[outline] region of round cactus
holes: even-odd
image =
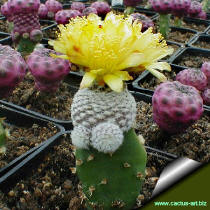
[[[98,2],[93,2],[90,6],[96,9],[97,10],[97,14],[100,16],[104,16],[109,12],[111,11],[109,4],[107,2],[97,1]]]
[[[186,69],[182,71],[179,72],[176,76],[176,80],[182,83],[183,84],[192,86],[201,91],[205,89],[207,85],[207,78],[203,72],[198,69],[193,69],[189,68],[191,69]]]
[[[45,6],[46,6],[48,10],[48,15],[46,15],[50,18],[54,18],[55,14],[60,10],[62,10],[62,4],[59,2],[55,0],[48,0],[45,2]]]
[[[201,70],[206,76],[207,78],[208,86],[210,89],[210,62],[204,62],[202,65]]]
[[[40,4],[39,11],[38,9],[38,14],[39,18],[43,19],[47,18],[48,10],[45,4]]]
[[[55,16],[55,21],[59,24],[67,24],[71,18],[74,18],[78,16],[82,16],[82,14],[77,10],[61,10],[57,12]]]
[[[27,59],[27,63],[30,71],[34,77],[35,79],[35,88],[41,91],[48,92],[52,92],[56,91],[59,86],[60,83],[63,78],[69,73],[70,67],[69,61],[61,59],[62,58],[53,58],[52,59],[51,54],[58,54],[54,51],[49,49],[43,48],[37,48]]]
[[[197,18],[205,20],[207,19],[207,15],[205,11],[202,10],[196,17]]]
[[[200,2],[196,1],[192,1],[190,6],[188,10],[188,13],[190,17],[194,17],[198,15],[202,10],[202,4]]]
[[[72,2],[71,7],[72,10],[78,10],[81,14],[85,8],[85,4],[81,2]]]
[[[153,114],[153,118],[159,127],[169,133],[174,134],[184,131],[197,120],[200,118],[203,112],[203,101],[197,89],[191,86],[184,85],[177,81],[172,82],[166,82],[159,85],[155,90],[152,98]]]
[[[138,13],[135,13],[131,14],[131,15],[135,21],[136,19],[137,21],[142,23],[142,32],[146,31],[149,27],[154,27],[154,23],[153,22],[150,18],[143,14]]]
[[[168,14],[172,11],[173,5],[173,0],[151,0],[150,3],[153,9],[154,10],[159,13],[162,14]]]
[[[202,96],[204,104],[210,106],[210,89],[209,88],[205,89],[202,93]]]
[[[1,98],[6,97],[11,94],[17,84],[22,81],[25,75],[27,66],[24,60],[19,53],[10,47],[9,46],[5,46],[0,44],[0,67],[1,65],[0,72],[0,96]]]
[[[87,16],[92,13],[95,14],[97,14],[97,10],[95,8],[91,7],[87,7],[83,10],[82,14],[83,16]]]
[[[189,9],[191,4],[191,0],[172,0],[172,11],[171,9],[172,14],[178,17],[181,17],[187,14],[188,10]]]

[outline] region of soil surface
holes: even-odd
[[[205,58],[202,54],[196,53],[198,54],[190,53],[183,53],[182,56],[178,57],[180,58],[178,59],[173,63],[181,66],[184,66],[194,68],[201,68],[202,64],[205,62],[209,62],[210,60],[210,54],[208,54],[208,56],[206,52],[206,57]]]
[[[24,153],[44,141],[51,137],[57,133],[57,129],[52,123],[48,123],[47,126],[41,126],[37,124],[33,124],[33,126],[31,127],[18,127],[6,124],[5,125],[6,127],[9,131],[10,135],[6,142],[6,153],[4,154],[0,154],[0,168],[4,167],[5,166],[10,162]]]
[[[57,26],[50,28],[46,30],[41,31],[43,32],[43,37],[45,38],[52,39],[56,39],[57,37],[57,33],[59,32],[59,28],[58,30]]]
[[[168,46],[173,48],[174,50],[173,54],[165,57],[164,56],[163,60],[167,60],[168,59],[172,56],[173,56],[174,53],[176,53],[176,51],[181,47],[175,44],[167,44]]]
[[[203,41],[200,40],[196,41],[193,45],[194,47],[205,48],[210,50],[210,42],[206,40],[207,41]]]
[[[79,210],[86,209],[82,196],[81,185],[76,175],[72,172],[71,168],[75,167],[75,159],[71,143],[70,138],[62,138],[60,146],[54,146],[45,157],[43,162],[31,172],[29,176],[21,180],[13,187],[8,189],[8,191],[4,193],[0,191],[0,209],[15,210],[38,210],[42,209]],[[150,198],[159,176],[161,172],[168,162],[169,161],[164,160],[153,155],[148,154],[148,161],[146,171],[146,176],[141,195],[135,207],[144,205]]]
[[[32,75],[28,72],[25,77],[23,81],[19,84],[10,96],[4,100],[8,101],[26,108],[57,119],[64,120],[70,120],[71,116],[70,109],[72,101],[72,98],[74,94],[67,84],[63,82],[60,85],[59,89],[54,93],[42,93],[34,89],[34,80]]]
[[[137,134],[141,134],[145,140],[145,144],[150,146],[176,155],[179,157],[187,157],[194,160],[206,163],[210,161],[210,131],[209,133],[210,125],[210,118],[205,113],[197,122],[187,129],[185,133],[182,133],[171,136],[168,134],[161,131],[157,125],[153,120],[152,113],[152,108],[151,104],[148,104],[142,101],[137,103],[137,111],[136,126],[135,126]]]

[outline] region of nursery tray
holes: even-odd
[[[202,34],[201,35],[195,36],[194,39],[191,40],[189,44],[190,47],[194,47],[199,48],[206,49],[210,50],[210,35]]]
[[[2,32],[0,32],[0,44],[6,39],[10,37],[10,34]]]
[[[5,125],[9,127],[10,129],[15,128],[30,128],[35,124],[42,127],[47,127],[49,122],[37,117],[32,116],[28,114],[24,113],[3,105],[0,105],[0,117],[6,118],[5,121]],[[45,145],[45,144],[48,145],[62,134],[65,130],[63,127],[57,124],[51,123],[53,128],[54,127],[58,131],[49,138],[43,141],[36,146],[35,146],[16,158],[14,159],[5,166],[1,168],[0,169],[0,188],[4,182],[5,178],[7,179],[8,176],[12,176],[15,170],[14,168],[18,165],[21,165],[21,168],[24,168],[25,163],[27,163],[26,159],[37,150],[41,147]]]
[[[11,205],[18,205],[14,200],[20,201],[18,197],[20,191],[27,190],[32,197],[28,201],[24,194],[21,194],[26,201],[29,208],[30,208],[34,202],[38,209],[40,208],[40,203],[33,197],[37,195],[34,191],[37,191],[37,188],[41,190],[43,197],[47,195],[52,199],[43,201],[41,195],[42,204],[42,208],[49,209],[56,205],[61,209],[77,209],[84,208],[84,204],[79,196],[78,189],[82,189],[79,187],[79,181],[77,176],[71,172],[70,168],[75,167],[75,160],[72,149],[71,141],[69,135],[71,131],[67,131],[64,136],[59,139],[55,139],[54,146],[53,148],[46,145],[42,146],[35,152],[28,157],[28,159],[30,158],[29,164],[25,167],[25,171],[20,173],[19,164],[13,177],[16,181],[15,185],[9,181],[10,177],[6,180],[1,188],[3,193],[0,192],[0,198],[2,198],[2,203],[11,208]],[[152,148],[146,146],[146,150],[148,155],[147,169],[147,175],[141,193],[144,194],[145,200],[141,203],[145,204],[151,197],[152,192],[162,171],[169,163],[178,157],[167,155]],[[17,195],[14,198],[8,197],[9,191],[13,191]],[[70,206],[72,202],[71,199],[75,200],[75,195],[79,200],[74,206]],[[65,183],[71,183],[72,188],[65,187]],[[32,171],[31,169],[32,161],[35,163]],[[33,161],[36,156],[43,157]],[[49,187],[42,187],[46,184],[49,184]],[[24,189],[20,189],[23,184]],[[41,153],[45,154],[45,156],[39,154]],[[18,180],[21,175],[21,181]],[[55,193],[59,191],[62,193]]]
[[[174,64],[174,66],[178,66],[184,68],[201,68],[202,64],[206,61],[210,61],[210,50],[207,49],[188,47],[180,51],[171,61],[172,64]],[[188,59],[192,59],[191,61]],[[193,58],[194,57],[196,58]],[[180,63],[181,62],[183,63]]]

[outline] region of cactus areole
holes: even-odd
[[[13,22],[14,26],[13,30],[12,31],[12,40],[18,44],[17,48],[19,52],[21,52],[22,55],[26,55],[32,52],[36,44],[42,40],[42,33],[40,29],[40,25],[38,16],[38,12],[40,4],[40,0],[10,0],[7,2],[3,4],[5,5],[2,5],[1,10],[2,14],[5,15],[8,20]]]
[[[146,68],[159,78],[164,80],[166,78],[156,69],[163,69],[170,70],[170,68],[166,63],[156,61],[161,57],[170,54],[170,49],[168,49],[164,42],[160,42],[161,36],[156,34],[152,34],[151,29],[141,33],[141,24],[134,22],[132,18],[124,18],[109,12],[103,22],[97,15],[92,14],[87,17],[71,19],[70,23],[64,26],[59,26],[60,32],[58,40],[53,40],[48,43],[53,46],[55,50],[66,55],[58,56],[70,60],[70,62],[84,66],[85,74],[81,83],[81,89],[75,94],[71,108],[71,116],[74,128],[71,134],[72,143],[76,146],[76,170],[83,187],[83,191],[86,198],[87,207],[90,209],[103,209],[107,210],[119,208],[126,210],[132,209],[140,192],[145,175],[146,159],[146,153],[144,147],[140,142],[132,127],[135,121],[136,113],[136,103],[134,98],[128,90],[123,82],[132,78],[125,69],[129,69],[133,71],[141,71]],[[154,46],[154,53],[152,56],[149,47]],[[148,48],[143,44],[148,41],[150,43]],[[142,55],[144,59],[142,62]]]

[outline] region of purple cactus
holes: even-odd
[[[97,1],[98,2],[93,2],[90,6],[96,9],[99,16],[104,16],[111,11],[109,4],[107,2]]]
[[[207,78],[203,72],[198,69],[193,69],[189,68],[181,71],[176,75],[176,80],[182,83],[183,84],[192,86],[201,91],[205,89],[207,85]]]
[[[202,10],[196,17],[197,18],[205,20],[207,19],[207,15],[205,11]]]
[[[48,10],[48,15],[46,15],[50,18],[54,18],[55,14],[60,10],[62,10],[62,4],[59,2],[55,0],[48,0],[45,2],[45,6],[46,6]]]
[[[172,14],[173,14],[178,17],[181,17],[186,15],[191,4],[191,0],[172,0],[172,12],[171,10]]]
[[[138,5],[143,1],[141,0],[123,0],[123,4],[127,7],[134,7]]]
[[[55,16],[55,21],[59,24],[67,24],[71,18],[74,18],[78,16],[82,16],[82,14],[77,10],[61,10],[57,12]]]
[[[171,0],[151,0],[150,2],[153,9],[157,12],[161,14],[168,14],[172,11],[173,5],[173,1]]]
[[[184,85],[177,81],[172,82],[166,82],[159,85],[155,90],[152,98],[153,114],[153,118],[160,128],[172,134],[178,133],[184,131],[197,120],[200,118],[203,112],[203,101],[197,89],[191,86]]]
[[[0,43],[0,67],[1,65],[0,72],[0,98],[6,97],[11,94],[17,84],[22,81],[25,75],[27,66],[24,60],[18,52],[13,49],[9,46],[1,45]]]
[[[8,21],[12,21],[11,22],[13,21],[13,16],[11,12],[10,14],[10,8],[9,10],[8,2],[6,2],[1,6],[1,10],[2,16],[3,14],[6,18],[7,16]]]
[[[74,10],[78,10],[81,14],[85,8],[85,4],[81,2],[73,2],[71,5],[71,9]]]
[[[47,18],[48,10],[45,4],[40,4],[39,11],[38,9],[38,14],[39,18],[43,19]]]
[[[86,7],[83,11],[82,15],[85,16],[87,16],[92,13],[95,14],[97,14],[97,10],[95,8],[91,7]]]
[[[188,13],[190,17],[196,17],[202,10],[202,4],[200,2],[196,1],[192,1],[189,10],[188,8]]]
[[[205,89],[202,93],[202,96],[204,104],[210,106],[210,88]]]
[[[202,64],[201,71],[206,75],[207,79],[207,83],[209,84],[207,84],[210,89],[210,62],[205,62]]]
[[[40,48],[36,50],[27,58],[27,62],[29,69],[34,77],[35,79],[35,88],[41,91],[48,92],[53,92],[57,90],[61,81],[69,72],[70,68],[70,64],[69,61],[59,58],[54,58],[50,55],[53,54],[59,54],[52,50],[44,48]]]
[[[149,27],[154,27],[154,23],[153,22],[150,18],[143,14],[138,13],[135,13],[131,14],[131,15],[135,21],[136,19],[137,21],[142,23],[142,32],[146,31]]]

